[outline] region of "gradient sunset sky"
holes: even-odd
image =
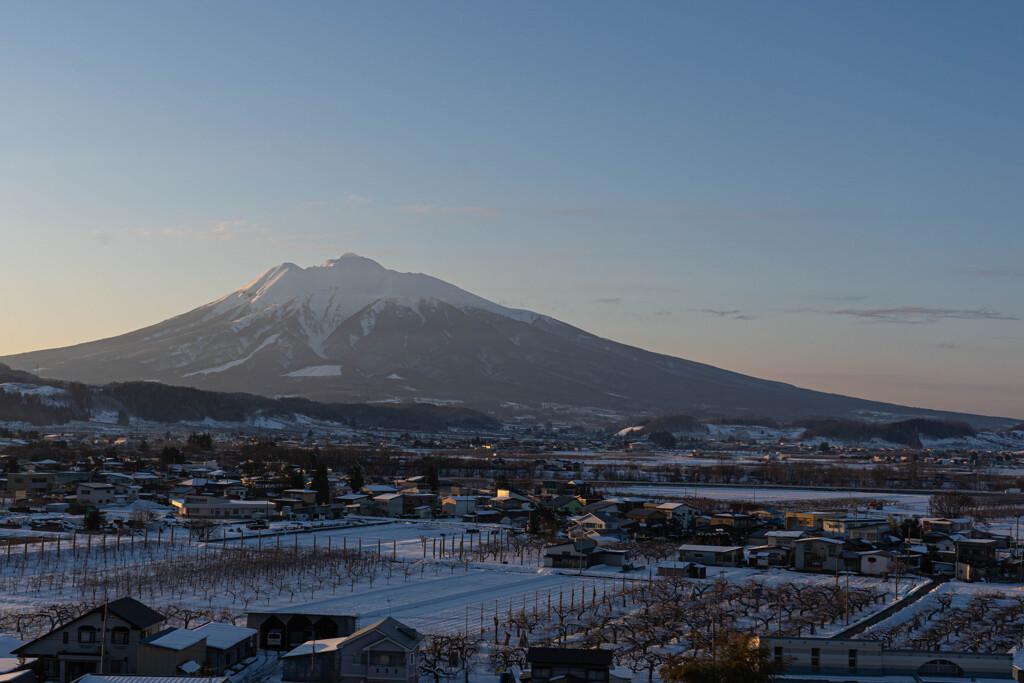
[[[7,2],[0,4],[0,355],[73,344],[138,329],[216,299],[284,260],[308,267],[351,250],[396,270],[426,272],[505,305],[534,310],[625,343],[799,386],[918,406],[1024,418],[1024,3],[917,2],[186,2]]]

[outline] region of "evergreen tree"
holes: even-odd
[[[331,495],[330,485],[328,479],[327,469],[323,462],[319,462],[314,471],[312,479],[311,487],[316,493],[316,503],[321,505],[330,503]]]
[[[426,484],[431,492],[436,494],[439,490],[439,478],[437,470],[434,465],[430,465],[426,468],[424,476]]]
[[[98,531],[101,529],[103,522],[103,514],[96,508],[89,508],[85,514],[83,526],[86,531]]]
[[[365,485],[365,475],[362,467],[359,463],[355,463],[349,468],[346,479],[349,486],[353,492],[359,492]]]

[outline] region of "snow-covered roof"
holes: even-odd
[[[194,633],[207,638],[207,646],[217,649],[225,649],[233,646],[243,640],[256,634],[258,630],[250,628],[235,626],[231,624],[214,622],[210,622],[196,629]]]
[[[720,546],[688,544],[685,544],[678,547],[677,550],[685,552],[708,552],[719,553],[730,552],[739,550],[743,550],[743,546]]]
[[[842,545],[846,542],[841,539],[837,539],[828,537],[812,537],[810,538],[797,539],[795,542],[800,543],[818,541],[834,544]]]
[[[151,640],[146,644],[154,646],[176,651],[181,651],[203,640],[203,636],[191,630],[182,628],[178,628]]]

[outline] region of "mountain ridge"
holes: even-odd
[[[467,406],[501,416],[612,420],[622,416],[690,413],[700,417],[749,414],[788,419],[810,416],[961,419],[980,427],[1007,426],[1019,420],[907,407],[803,389],[785,383],[751,377],[690,360],[655,353],[602,338],[542,314],[502,306],[432,276],[386,269],[374,260],[349,253],[308,269],[287,262],[274,266],[222,298],[137,331],[73,346],[2,357],[0,361],[20,370],[41,367],[43,375],[96,384],[148,380],[218,391],[237,391],[270,396],[300,396],[321,402],[426,402]]]

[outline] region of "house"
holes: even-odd
[[[972,526],[970,518],[943,518],[927,517],[920,520],[922,534],[926,533],[937,532],[947,534],[954,534],[963,531],[969,530]]]
[[[603,536],[618,536],[620,522],[618,516],[603,512],[590,512],[571,519],[567,531],[570,538],[583,538],[591,531]]]
[[[49,472],[12,472],[7,474],[7,492],[16,494],[15,499],[29,495],[47,493],[53,490],[57,481],[57,473]]]
[[[771,530],[764,533],[765,542],[769,545],[792,548],[795,541],[810,536],[809,532],[802,530]]]
[[[576,515],[583,506],[581,499],[577,497],[566,495],[561,495],[548,500],[540,502],[543,507],[552,509],[563,515]]]
[[[475,512],[476,508],[476,498],[473,496],[445,496],[441,502],[442,510],[445,515],[456,517],[460,517]]]
[[[170,676],[194,674],[199,671],[206,655],[206,644],[204,638],[187,629],[179,628],[168,628],[141,640],[139,647],[139,657],[138,674],[146,676]]]
[[[122,598],[97,607],[81,616],[14,650],[15,655],[38,659],[44,679],[69,683],[87,674],[96,672],[101,666],[100,658],[102,653],[102,671],[114,673],[133,674],[138,672],[138,655],[140,642],[160,630],[164,621],[164,616],[133,598]]]
[[[876,549],[864,551],[844,551],[843,558],[845,566],[863,575],[875,576],[888,575],[894,568],[894,553]]]
[[[672,521],[677,525],[685,529],[693,528],[695,516],[702,514],[702,510],[686,503],[678,502],[667,502],[665,503],[649,503],[645,506],[653,506],[658,510],[665,514],[666,518]]]
[[[398,517],[403,514],[404,507],[403,502],[403,494],[399,493],[391,492],[377,495],[373,497],[373,501],[374,515],[381,517]]]
[[[312,505],[316,503],[317,492],[315,490],[307,489],[285,489],[282,493],[283,497],[300,501],[301,504]]]
[[[771,544],[746,548],[750,565],[760,568],[766,568],[778,566],[789,566],[792,547]]]
[[[85,482],[79,482],[76,488],[76,500],[79,505],[87,507],[97,507],[105,505],[110,505],[116,503],[116,489],[114,485],[107,483]]]
[[[690,562],[707,566],[716,566],[739,567],[743,562],[743,546],[717,546],[685,544],[678,547],[679,557],[680,562]]]
[[[583,539],[567,543],[544,547],[543,566],[548,567],[577,569],[586,568],[598,565],[617,566],[623,566],[628,563],[628,551],[603,548],[595,541],[591,539]]]
[[[870,683],[877,676],[879,681],[896,678],[914,680],[937,676],[944,681],[952,678],[972,680],[1013,680],[1013,655],[1001,653],[985,654],[972,652],[893,650],[884,648],[881,641],[806,637],[773,637],[760,637],[760,646],[766,647],[776,661],[786,662],[786,679],[796,681],[811,680],[821,681],[824,677],[835,677],[828,680],[855,680]]]
[[[890,528],[888,520],[884,518],[855,518],[844,517],[840,518],[830,518],[822,520],[822,530],[824,535],[836,538],[865,540],[873,543],[881,540],[889,534]]]
[[[527,651],[526,660],[529,672],[524,672],[522,679],[524,683],[546,683],[555,679],[569,683],[607,683],[610,679],[610,672],[613,665],[613,654],[612,650],[594,649],[564,648],[530,647]]]
[[[306,642],[284,655],[282,681],[311,681],[337,683],[417,683],[419,679],[419,649],[423,635],[390,616],[344,637]]]
[[[218,675],[226,673],[228,669],[249,658],[255,656],[257,648],[257,630],[224,623],[210,622],[196,629],[168,628],[142,640],[139,647],[139,660],[138,673],[143,675],[170,676],[193,675],[204,667],[211,673]]]
[[[834,511],[809,511],[805,512],[787,512],[785,515],[785,529],[821,529],[825,520],[845,517],[845,513]]]
[[[219,519],[235,521],[262,518],[269,518],[277,515],[274,503],[270,501],[249,501],[224,499],[211,496],[193,495],[188,495],[180,500],[171,500],[172,505],[177,508],[179,517],[189,519]]]
[[[741,513],[727,513],[726,512],[709,514],[709,526],[716,527],[731,527],[741,529],[751,528],[757,525],[758,521],[754,516]]]
[[[252,628],[240,627],[225,623],[211,622],[197,628],[193,632],[203,637],[206,644],[206,660],[209,664],[210,671],[215,674],[223,674],[230,668],[256,654],[258,630]]]
[[[825,537],[809,537],[794,541],[793,546],[794,551],[793,560],[793,565],[795,569],[803,571],[832,572],[838,571],[842,562],[841,556],[844,544],[844,540]]]

